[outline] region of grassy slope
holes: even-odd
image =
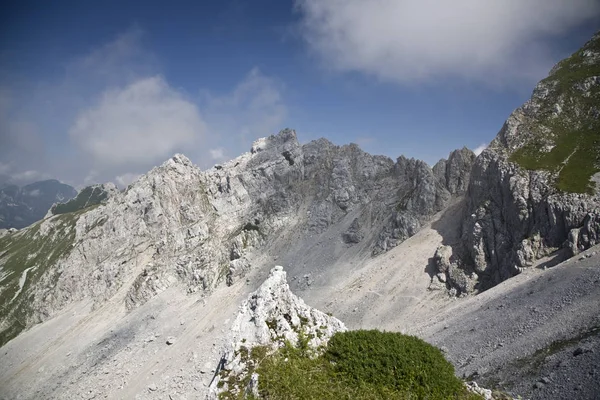
[[[590,77],[600,76],[600,64],[587,65],[584,61],[584,51],[600,52],[600,37],[597,37],[571,56],[560,63],[557,71],[542,82],[555,85],[550,94],[544,102],[535,120],[529,122],[527,128],[533,134],[528,143],[512,154],[510,160],[529,170],[543,169],[556,173],[557,178],[555,185],[560,191],[578,193],[593,193],[595,188],[590,179],[595,173],[600,172],[600,121],[597,112],[600,107],[600,90],[598,85],[591,87],[589,97],[585,97],[575,86]],[[563,111],[556,116],[554,106],[559,98],[564,99]],[[555,145],[549,152],[539,151],[546,143]]]
[[[75,225],[80,215],[85,211],[81,210],[76,212],[60,215],[53,219],[51,228],[47,235],[42,235],[40,231],[41,221],[20,232],[0,238],[0,264],[2,280],[0,280],[0,322],[8,318],[9,325],[0,332],[0,347],[18,334],[25,328],[29,308],[30,294],[28,289],[37,282],[44,273],[60,259],[68,255],[73,247],[75,239]],[[25,283],[21,291],[19,293],[19,280],[26,269],[29,269]],[[18,297],[14,297],[18,292]]]
[[[78,211],[88,207],[102,203],[109,195],[100,187],[89,186],[83,189],[77,196],[66,203],[61,203],[54,206],[51,211],[55,215],[63,214]]]

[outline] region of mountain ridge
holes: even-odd
[[[202,172],[180,153],[148,172],[122,192],[88,208],[51,216],[21,231],[0,238],[0,322],[1,340],[11,361],[25,356],[23,369],[37,370],[36,351],[17,356],[54,321],[66,319],[66,310],[79,310],[85,316],[73,315],[75,331],[84,336],[75,355],[86,361],[65,370],[66,356],[56,355],[58,373],[46,376],[37,387],[45,394],[83,393],[90,381],[114,397],[157,397],[186,384],[184,393],[207,393],[205,385],[220,356],[215,349],[230,325],[237,303],[263,282],[273,265],[285,265],[290,288],[325,312],[333,311],[349,328],[365,327],[409,331],[446,348],[460,374],[517,374],[524,392],[543,398],[549,391],[531,392],[534,383],[518,364],[518,357],[554,356],[553,344],[593,335],[584,345],[594,349],[598,304],[598,255],[588,249],[600,242],[600,203],[597,192],[588,193],[588,181],[580,192],[561,189],[562,173],[578,166],[562,155],[584,148],[590,132],[577,124],[568,132],[556,129],[581,114],[598,121],[599,81],[592,78],[600,61],[599,35],[535,88],[532,98],[510,116],[491,145],[477,157],[468,149],[456,150],[432,167],[420,160],[369,155],[356,145],[336,146],[324,138],[302,145],[291,128],[255,142],[248,153]],[[112,362],[141,372],[121,372],[119,377],[138,378],[117,386],[113,380],[89,374],[114,370]],[[184,348],[157,346],[156,333],[181,336]],[[573,390],[563,371],[552,367],[562,393]],[[1,382],[23,383],[11,365],[6,368]],[[71,375],[77,388],[55,385],[56,374]],[[160,380],[166,389],[159,392],[146,384],[150,378]],[[179,363],[187,368],[176,380],[167,368],[179,368]],[[581,259],[571,259],[550,270],[562,260],[583,251]],[[67,349],[61,340],[44,349]],[[202,356],[186,354],[190,346],[197,346]],[[574,380],[585,382],[591,378],[581,371]],[[190,324],[175,319],[184,316],[198,321]],[[576,74],[557,75],[566,66]],[[592,355],[579,358],[594,366]],[[20,335],[21,331],[43,321],[48,321]],[[528,151],[541,144],[538,156]],[[593,393],[593,384],[580,393]],[[576,356],[562,352],[563,360]],[[154,377],[154,367],[164,375]]]

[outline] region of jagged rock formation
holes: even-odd
[[[600,129],[600,34],[596,34],[583,48],[554,67],[549,76],[537,85],[530,100],[513,112],[489,147],[478,157],[471,172],[467,198],[468,210],[462,228],[462,245],[455,248],[455,255],[465,275],[475,280],[469,285],[485,289],[513,276],[532,264],[535,260],[566,246],[572,255],[595,244],[600,240],[600,203],[595,178],[600,170],[598,133]]]
[[[49,317],[71,302],[90,297],[98,304],[113,296],[126,284],[127,290],[123,301],[130,310],[177,282],[183,283],[189,292],[212,289],[221,281],[231,284],[251,268],[248,254],[259,247],[264,251],[286,232],[293,232],[300,244],[307,237],[333,231],[339,241],[378,254],[388,250],[412,235],[435,213],[443,209],[453,195],[460,195],[463,182],[467,181],[472,152],[465,149],[451,155],[441,182],[425,162],[400,157],[395,163],[387,157],[367,155],[354,144],[338,147],[323,138],[300,146],[293,130],[286,129],[274,136],[257,140],[249,153],[202,172],[182,155],[177,155],[142,177],[121,193],[110,191],[111,195],[91,206],[79,198],[62,207],[69,213],[55,215],[31,227],[29,231],[0,238],[0,261],[5,275],[0,283],[0,294],[6,292],[9,300],[0,310],[0,326],[12,332]],[[50,263],[41,243],[51,243],[61,252],[53,252]],[[32,248],[33,256],[21,259],[16,249]],[[17,289],[21,278],[28,280],[22,291]],[[94,191],[90,189],[83,198],[90,199]],[[285,257],[286,247],[277,251]],[[26,271],[36,271],[33,275],[24,275]]]
[[[253,360],[252,354],[258,347],[262,348],[261,355],[271,353],[287,343],[298,347],[300,340],[305,340],[308,347],[316,351],[327,343],[336,332],[346,331],[345,325],[337,319],[306,305],[303,300],[292,293],[286,280],[286,274],[281,266],[272,269],[266,281],[242,303],[238,314],[231,327],[227,347],[224,352],[212,383],[209,398],[218,398],[219,393],[227,391],[235,394],[243,391],[250,393],[256,389],[259,377],[254,371],[255,365],[259,360]],[[251,375],[248,387],[239,387],[240,382],[246,382]]]
[[[76,197],[69,200],[53,204],[46,215],[48,217],[55,215],[79,211],[89,207],[104,203],[112,196],[118,193],[117,187],[111,183],[99,184],[86,187],[79,192]]]
[[[0,229],[4,229],[13,228],[20,229],[42,219],[54,203],[58,203],[65,202],[73,198],[77,195],[77,191],[73,187],[55,180],[47,180],[33,183],[22,187],[21,188],[15,185],[7,185],[0,188]]]

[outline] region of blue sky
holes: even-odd
[[[287,127],[295,128],[302,143],[324,136],[338,145],[354,142],[370,153],[420,158],[432,164],[456,148],[466,146],[474,149],[491,141],[510,112],[526,100],[534,86],[556,62],[579,48],[600,25],[600,4],[594,0],[505,0],[501,2],[420,0],[259,0],[255,1],[195,1],[95,2],[73,1],[4,1],[0,20],[0,181],[22,184],[45,178],[56,178],[79,187],[90,183],[110,181],[123,185],[179,151],[204,168],[249,150],[252,141]]]

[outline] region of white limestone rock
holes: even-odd
[[[236,317],[231,326],[229,335],[216,376],[211,385],[211,394],[208,398],[218,398],[218,394],[225,390],[232,390],[238,392],[247,388],[228,387],[229,377],[235,376],[237,381],[247,375],[252,373],[252,387],[256,388],[259,377],[253,373],[253,361],[247,356],[255,346],[266,346],[269,353],[283,346],[288,342],[293,345],[297,346],[302,337],[306,338],[308,347],[316,351],[327,343],[336,332],[346,331],[345,325],[339,320],[305,304],[303,300],[292,293],[286,280],[286,274],[281,266],[276,266],[271,271],[269,276],[262,285],[243,302]]]

